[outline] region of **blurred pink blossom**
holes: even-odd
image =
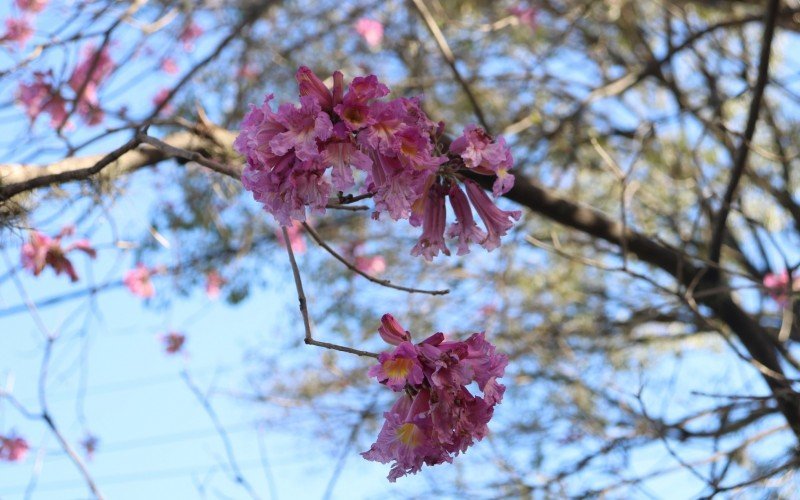
[[[293,252],[296,254],[304,254],[307,248],[305,240],[302,234],[303,230],[301,223],[293,221],[291,226],[286,227]],[[276,237],[280,245],[285,248],[286,244],[282,229],[279,228],[276,232]]]
[[[45,9],[49,1],[50,0],[15,0],[17,7],[24,11],[35,13],[38,13]]]
[[[179,69],[177,64],[174,59],[168,57],[163,59],[160,66],[161,70],[170,75],[178,73]]]
[[[61,126],[67,118],[66,103],[62,96],[54,89],[52,81],[53,79],[52,72],[34,72],[34,81],[31,83],[26,83],[20,82],[15,96],[17,101],[22,104],[31,122],[35,121],[39,114],[43,112],[48,113],[51,117],[51,126],[56,127]]]
[[[7,18],[5,21],[6,32],[0,39],[1,41],[16,42],[20,48],[24,47],[29,39],[33,36],[34,31],[28,20],[24,18]]]
[[[369,47],[374,48],[378,47],[381,43],[383,36],[384,28],[382,23],[376,20],[368,18],[359,18],[355,25],[356,32],[363,37]]]
[[[115,64],[111,58],[107,46],[98,51],[91,45],[84,47],[82,59],[73,71],[68,81],[69,85],[76,94],[76,103],[77,111],[87,124],[92,125],[98,124],[104,119],[104,114],[100,106],[98,91],[103,82],[115,69]]]
[[[93,458],[99,442],[98,438],[94,435],[88,434],[80,443],[88,460],[92,460]]]
[[[203,28],[193,21],[192,21],[184,25],[184,26],[179,34],[178,38],[183,44],[184,51],[192,51],[194,48],[194,43],[204,32]]]
[[[784,269],[780,274],[768,273],[763,277],[763,285],[768,293],[781,307],[785,307],[789,305],[792,291],[800,291],[800,283],[793,278],[792,283],[790,288],[790,279],[788,271]]]
[[[10,435],[6,436],[0,436],[0,461],[16,462],[23,461],[25,458],[29,449],[29,446],[26,440],[15,435]]]
[[[161,336],[162,341],[164,344],[165,352],[168,354],[175,354],[181,351],[184,346],[186,340],[186,336],[184,334],[176,332],[170,332]]]
[[[218,298],[221,292],[221,288],[227,281],[215,270],[210,270],[206,275],[206,283],[205,288],[208,298],[213,300]]]
[[[75,250],[84,252],[92,258],[96,258],[96,252],[87,239],[80,239],[62,248],[62,238],[74,234],[74,226],[65,226],[57,236],[49,237],[38,231],[32,231],[28,242],[23,245],[21,251],[21,260],[23,267],[29,270],[34,276],[38,276],[46,266],[52,267],[56,275],[60,275],[62,272],[68,275],[73,283],[80,280],[71,261],[67,258],[67,254]]]
[[[128,271],[124,277],[123,282],[134,295],[145,299],[152,298],[155,294],[155,287],[150,277],[157,272],[141,263],[138,263],[136,267]]]
[[[168,88],[161,88],[153,98],[152,102],[154,106],[158,107],[165,103],[170,94],[171,90]],[[171,103],[166,103],[163,107],[161,111],[164,113],[170,113],[174,108]]]
[[[537,26],[536,18],[537,10],[532,7],[525,7],[518,5],[508,9],[508,12],[512,15],[516,17],[519,24],[528,26],[531,30],[535,30]]]

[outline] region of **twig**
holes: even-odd
[[[260,498],[253,488],[243,475],[239,466],[236,460],[232,445],[229,437],[215,410],[208,400],[194,383],[186,370],[182,370],[181,375],[188,387],[207,413],[223,443],[229,464],[233,473],[235,482],[243,487],[252,498],[256,499]]]
[[[386,287],[403,291],[410,293],[420,293],[434,295],[444,295],[449,293],[449,289],[439,290],[427,290],[408,287],[393,284],[388,280],[379,279],[362,271],[338,253],[324,241],[318,233],[307,223],[303,221],[302,225],[311,236],[317,244],[346,266],[350,270],[372,282]]]
[[[296,288],[299,303],[299,307],[303,320],[305,332],[304,341],[306,345],[312,345],[367,357],[379,358],[377,354],[344,346],[313,340],[307,306],[307,300],[303,290],[302,281],[292,248],[286,227],[281,227],[284,239],[288,243],[285,245],[289,257]]]
[[[468,98],[475,114],[482,127],[491,134],[491,130],[480,105],[477,100],[471,88],[461,74],[457,67],[455,57],[447,41],[433,16],[430,11],[422,0],[412,0],[416,11],[423,19],[428,29],[434,38],[441,53],[456,79]]]
[[[765,15],[765,26],[762,41],[758,73],[750,104],[746,126],[742,139],[735,153],[730,179],[723,197],[722,205],[716,219],[713,230],[709,253],[709,260],[715,264],[719,262],[721,255],[721,249],[727,225],[727,218],[729,214],[732,202],[745,169],[748,155],[758,119],[764,92],[768,80],[771,49],[781,0],[770,0]],[[710,270],[713,276],[717,276],[717,270]]]

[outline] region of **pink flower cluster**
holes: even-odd
[[[381,318],[380,336],[390,344],[397,346],[393,351],[380,353],[378,365],[371,368],[368,374],[401,395],[389,411],[384,413],[385,421],[376,441],[362,456],[368,460],[384,463],[394,462],[388,478],[392,482],[404,475],[418,472],[423,465],[434,465],[452,461],[453,457],[466,451],[474,442],[486,436],[495,405],[501,402],[506,387],[496,381],[504,374],[508,359],[504,354],[496,353],[494,346],[484,339],[484,333],[475,333],[464,342],[445,341],[444,334],[437,333],[415,345],[410,342],[410,335],[391,315],[387,314]],[[466,387],[474,382],[482,392],[482,397],[473,395]]]
[[[114,70],[115,64],[111,58],[107,48],[98,51],[90,46],[85,49],[81,60],[73,71],[68,81],[68,85],[74,91],[75,96],[72,100],[75,104],[75,109],[87,125],[96,125],[103,121],[104,113],[100,106],[98,92],[100,86]],[[51,126],[58,127],[65,125],[68,114],[66,110],[67,101],[55,84],[52,72],[34,72],[34,81],[30,83],[20,82],[16,95],[16,100],[25,107],[26,113],[32,122],[43,112],[48,113],[51,118]]]
[[[206,274],[206,280],[205,289],[207,297],[212,300],[219,298],[222,288],[228,281],[220,275],[218,271],[212,270]]]
[[[342,73],[337,71],[333,76],[333,89],[328,89],[310,69],[301,66],[296,75],[300,97],[299,107],[285,102],[274,112],[270,105],[273,95],[268,95],[260,108],[253,106],[244,119],[241,132],[234,144],[235,149],[246,157],[247,163],[242,175],[243,186],[284,226],[291,226],[293,220],[304,222],[308,206],[312,213],[324,213],[333,189],[346,193],[356,186],[355,173],[364,178],[361,193],[373,198],[375,206],[374,219],[387,212],[393,220],[408,219],[413,226],[423,225],[423,233],[411,254],[430,260],[440,252],[450,255],[444,237],[457,239],[459,255],[469,253],[469,243],[480,244],[490,251],[500,245],[500,240],[520,217],[520,211],[500,211],[476,183],[464,179],[459,170],[466,169],[481,174],[498,176],[492,192],[497,197],[513,188],[514,177],[509,172],[514,162],[503,138],[495,140],[477,126],[471,125],[452,143],[448,154],[444,154],[438,141],[444,130],[444,123],[433,123],[421,107],[420,97],[383,100],[390,90],[373,75],[355,77],[346,90]],[[446,230],[446,201],[449,196],[457,221]],[[470,202],[482,220],[486,229],[479,229],[473,217]],[[459,186],[459,181],[466,186],[467,196]]]
[[[20,437],[13,435],[7,436],[0,436],[0,461],[16,462],[23,461],[25,458],[29,449],[29,446],[26,440]]]
[[[78,281],[79,277],[67,255],[74,250],[82,251],[92,258],[96,258],[96,252],[87,239],[80,239],[62,248],[62,238],[73,235],[75,230],[74,226],[65,226],[56,236],[52,237],[47,236],[36,230],[31,232],[29,242],[23,245],[21,251],[21,260],[23,267],[29,270],[34,276],[38,276],[46,266],[52,267],[57,276],[63,272],[69,276],[72,282]]]

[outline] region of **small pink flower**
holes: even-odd
[[[295,221],[291,225],[286,228],[292,250],[296,255],[305,253],[307,249],[305,239],[303,236],[303,227],[299,222]],[[282,229],[279,228],[276,232],[276,237],[280,245],[285,248],[286,244]]]
[[[194,50],[194,43],[204,32],[202,27],[193,21],[192,21],[184,25],[178,37],[178,39],[183,43],[183,47],[188,53]]]
[[[8,436],[0,436],[0,461],[19,462],[24,460],[29,450],[29,446],[26,440],[15,435],[10,435]]]
[[[413,386],[421,383],[423,379],[423,373],[422,368],[418,360],[418,354],[416,348],[411,342],[406,341],[399,344],[391,353],[385,352],[381,353],[378,358],[379,364],[370,368],[368,374],[395,391],[402,391],[408,384]]]
[[[155,288],[150,276],[156,273],[154,269],[149,268],[142,263],[138,263],[136,267],[128,271],[125,275],[123,281],[129,290],[135,295],[144,299],[152,298],[155,294]]]
[[[167,57],[161,61],[160,69],[166,73],[172,75],[178,73],[179,68],[177,64],[174,59]]]
[[[209,299],[216,300],[219,296],[221,291],[221,287],[225,285],[228,282],[215,270],[210,270],[206,275],[206,283],[205,287],[206,293]]]
[[[402,327],[392,315],[387,313],[382,316],[381,321],[381,325],[378,330],[379,334],[383,340],[392,345],[399,346],[401,343],[410,341],[411,339],[410,333]]]
[[[5,21],[6,32],[0,40],[19,43],[18,44],[21,48],[25,46],[27,42],[32,36],[34,32],[33,28],[26,18],[7,18]]]
[[[91,461],[94,457],[94,453],[96,452],[99,440],[96,436],[89,434],[79,443],[83,449],[87,459]]]
[[[48,265],[54,269],[56,276],[65,273],[74,282],[80,280],[71,261],[67,258],[67,254],[75,250],[86,253],[93,260],[96,256],[96,252],[88,240],[80,239],[62,248],[62,238],[73,235],[75,229],[71,226],[65,226],[57,236],[51,238],[37,231],[32,231],[29,242],[24,244],[21,251],[21,260],[23,267],[29,270],[34,276],[38,276]]]
[[[355,30],[366,42],[370,48],[377,48],[381,43],[383,37],[384,29],[383,24],[376,20],[368,18],[360,18],[355,25]]]
[[[537,26],[536,18],[537,14],[537,10],[532,7],[525,7],[518,5],[508,9],[508,12],[512,15],[516,17],[519,24],[528,26],[531,30],[535,30]]]
[[[24,11],[34,13],[38,13],[42,11],[48,4],[49,0],[15,0],[17,7]]]
[[[431,261],[440,251],[446,255],[450,255],[450,252],[445,243],[444,236],[446,217],[445,199],[444,188],[440,185],[434,184],[428,191],[424,206],[423,233],[415,246],[411,249],[411,255],[422,255],[427,261]]]
[[[78,113],[88,125],[95,125],[100,123],[105,116],[100,106],[98,92],[100,87],[104,81],[114,70],[116,66],[111,58],[107,46],[98,51],[90,45],[84,48],[82,61],[77,65],[69,79],[68,84],[76,94],[76,104]]]
[[[170,88],[161,88],[158,92],[153,98],[152,102],[154,106],[158,107],[165,103],[170,94]],[[162,109],[162,113],[169,113],[173,110],[173,106],[168,102]]]
[[[34,72],[34,83],[26,83],[20,82],[16,95],[17,101],[23,105],[28,116],[33,123],[40,113],[44,112],[50,114],[51,118],[51,126],[56,127],[61,126],[67,118],[66,106],[66,102],[54,87],[52,81],[53,79],[52,72]]]
[[[782,307],[788,307],[792,291],[800,291],[800,281],[792,279],[792,284],[790,288],[790,279],[788,271],[785,269],[779,274],[767,273],[763,279],[763,285],[770,296]]]
[[[377,255],[375,256],[357,256],[354,261],[355,267],[362,272],[371,275],[378,275],[382,273],[386,270],[386,261],[381,255]]]
[[[258,77],[259,73],[256,67],[252,64],[248,63],[240,67],[237,73],[237,77],[252,81]]]
[[[172,355],[176,354],[182,350],[184,346],[186,340],[186,336],[184,334],[176,332],[169,332],[161,337],[164,344],[164,348],[166,353]]]
[[[456,183],[452,183],[449,193],[450,202],[456,216],[456,221],[447,229],[447,237],[458,237],[458,248],[457,255],[463,255],[469,253],[469,243],[483,243],[487,236],[487,233],[479,228],[475,222],[473,217],[472,210],[466,196],[461,190]]]
[[[320,151],[316,141],[324,141],[332,136],[333,128],[329,115],[323,112],[319,103],[314,96],[309,95],[300,97],[301,104],[299,108],[287,103],[280,106],[277,113],[277,121],[285,127],[286,131],[275,135],[269,143],[273,153],[280,156],[285,154],[293,149],[297,158],[302,161],[312,161],[320,158]]]
[[[514,226],[512,220],[519,220],[521,216],[521,211],[506,211],[500,210],[478,184],[470,180],[466,180],[465,183],[469,199],[481,218],[487,230],[488,236],[481,244],[488,252],[500,246],[500,238],[506,234],[509,229]]]
[[[450,146],[450,151],[461,156],[466,167],[484,174],[493,174],[497,176],[493,189],[493,195],[497,197],[509,191],[514,186],[514,176],[508,172],[513,166],[513,157],[502,136],[498,137],[495,141],[481,128],[473,124],[467,126],[462,135],[453,141]]]

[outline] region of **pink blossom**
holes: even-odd
[[[303,234],[303,228],[301,224],[295,221],[291,226],[286,227],[289,240],[292,249],[295,254],[301,254],[305,253],[307,248]],[[282,229],[278,229],[276,232],[276,237],[280,245],[285,248],[286,244]]]
[[[434,184],[428,191],[424,206],[423,233],[415,246],[411,249],[411,255],[422,255],[427,261],[431,261],[440,251],[446,255],[450,255],[450,252],[445,243],[444,238],[446,210],[444,188],[438,184]]]
[[[186,336],[184,334],[176,332],[170,332],[161,336],[162,341],[164,344],[164,348],[166,353],[172,355],[177,353],[181,351],[184,346],[186,340]]]
[[[354,261],[355,267],[362,272],[371,275],[378,275],[382,273],[386,270],[386,261],[381,255],[377,255],[375,256],[357,256]]]
[[[512,15],[516,17],[519,24],[528,26],[531,30],[535,30],[537,25],[536,21],[537,11],[534,7],[525,7],[518,5],[508,9],[508,12]]]
[[[42,11],[48,4],[49,0],[15,0],[17,7],[24,11],[34,13],[38,13]]]
[[[183,43],[183,47],[188,53],[194,49],[194,43],[204,32],[202,27],[193,21],[192,21],[184,25],[184,26],[179,34],[178,39]]]
[[[218,298],[220,294],[222,286],[223,286],[228,282],[215,270],[210,270],[206,275],[206,283],[205,288],[208,298],[213,300]]]
[[[309,95],[300,97],[301,106],[297,108],[290,104],[282,104],[279,108],[277,115],[278,122],[284,126],[287,131],[276,134],[269,143],[270,147],[275,154],[281,156],[293,149],[296,157],[302,161],[314,161],[321,155],[316,141],[324,141],[332,136],[333,128],[329,115],[323,111],[315,97]]]
[[[177,64],[174,59],[167,57],[162,60],[160,66],[161,70],[170,75],[178,73],[179,69]]]
[[[375,48],[380,45],[383,37],[384,28],[382,23],[376,20],[368,18],[360,18],[355,25],[355,30],[366,42],[370,48]]]
[[[92,45],[85,47],[81,62],[77,65],[69,79],[68,83],[76,94],[76,107],[78,113],[88,125],[95,125],[103,121],[104,115],[99,102],[98,91],[103,82],[115,69],[115,64],[111,58],[107,46],[97,51]]]
[[[23,461],[25,458],[29,449],[29,446],[26,440],[15,435],[10,435],[6,436],[0,436],[0,461],[17,462]]]
[[[392,315],[387,313],[382,316],[381,321],[381,325],[378,330],[379,334],[383,340],[392,345],[399,346],[401,343],[410,341],[411,339],[410,333],[402,327]]]
[[[447,229],[447,237],[458,237],[458,248],[457,255],[463,255],[469,253],[469,243],[483,243],[487,236],[487,233],[479,228],[475,222],[473,217],[472,210],[466,196],[461,190],[456,183],[452,183],[449,193],[450,202],[456,216],[456,221]]]
[[[23,245],[21,251],[21,260],[23,267],[29,270],[34,276],[38,276],[46,266],[52,267],[56,275],[60,275],[63,271],[69,277],[73,283],[80,279],[71,261],[67,258],[67,254],[75,250],[86,253],[93,260],[96,256],[96,252],[87,239],[83,239],[75,241],[65,247],[62,247],[62,239],[73,234],[75,229],[71,226],[65,226],[58,235],[51,238],[38,231],[32,231],[29,242]]]
[[[56,127],[61,126],[67,118],[66,103],[62,96],[55,89],[52,82],[52,72],[34,72],[34,83],[20,83],[16,94],[16,98],[25,108],[26,113],[33,123],[40,113],[45,112],[51,115],[51,126]]]
[[[486,341],[483,333],[475,333],[465,341],[445,341],[443,333],[436,333],[415,346],[405,339],[410,337],[390,314],[382,317],[381,337],[397,346],[393,351],[380,353],[378,365],[371,368],[368,374],[377,378],[379,382],[402,394],[385,416],[385,421],[375,443],[362,456],[369,460],[393,464],[388,479],[393,482],[402,475],[418,472],[424,464],[433,465],[452,461],[453,457],[464,452],[477,440],[481,440],[488,432],[488,423],[493,416],[494,406],[501,402],[506,387],[496,381],[503,376],[509,358],[495,351],[495,347]],[[474,382],[483,395],[475,396],[466,388]]]
[[[32,36],[34,31],[27,19],[23,18],[6,18],[5,23],[6,31],[0,40],[19,43],[18,44],[21,48],[25,46],[27,42]]]
[[[381,353],[378,358],[379,364],[369,369],[369,376],[374,377],[381,383],[386,385],[395,391],[401,391],[405,388],[407,384],[412,386],[419,385],[423,379],[422,367],[419,362],[417,350],[411,342],[406,341],[400,343],[392,353],[385,352]]]
[[[245,79],[250,81],[254,80],[258,77],[259,73],[257,69],[254,65],[247,63],[249,64],[242,65],[237,72],[237,77]]]
[[[152,102],[154,106],[158,107],[163,105],[162,112],[169,113],[173,110],[173,106],[169,103],[167,101],[170,95],[171,90],[168,88],[161,88],[158,92],[153,98]]]
[[[137,296],[144,299],[152,298],[155,294],[155,288],[151,278],[155,273],[155,270],[148,267],[139,262],[134,269],[127,271],[122,281],[132,293]]]
[[[454,184],[459,177],[455,171],[463,165],[481,174],[497,176],[493,191],[496,197],[512,188],[514,177],[509,173],[513,160],[503,138],[493,139],[481,129],[471,125],[451,146],[449,155],[441,154],[443,148],[437,142],[444,132],[444,123],[434,123],[423,110],[419,97],[384,100],[390,91],[375,75],[357,76],[346,86],[341,72],[334,72],[332,89],[308,67],[300,67],[296,74],[300,104],[282,103],[274,112],[270,104],[274,96],[268,95],[260,107],[252,106],[242,122],[241,131],[233,146],[248,162],[242,172],[242,184],[282,226],[290,226],[295,221],[306,221],[307,212],[324,214],[333,188],[342,192],[358,187],[360,193],[372,198],[375,208],[373,219],[386,212],[393,220],[408,219],[413,226],[423,225],[423,234],[411,253],[430,260],[440,252],[450,255],[444,240],[446,213],[445,198],[452,190],[451,201],[458,220],[448,232],[448,237],[458,237],[459,254],[467,253],[470,242],[480,243],[488,249],[496,248],[511,224],[501,216],[518,217],[519,212],[505,212],[483,205],[485,200],[470,193],[470,199],[487,226],[486,234],[476,226],[466,196]],[[381,259],[360,259],[360,265],[383,269],[386,263]]]
[[[88,434],[80,443],[88,460],[92,460],[97,449],[99,443],[99,439],[94,435]]]
[[[486,250],[490,251],[500,246],[500,238],[506,234],[509,229],[514,226],[512,220],[519,220],[521,216],[521,211],[504,211],[500,209],[495,205],[484,191],[474,182],[466,179],[465,183],[469,199],[485,225],[488,235],[486,239],[481,243]]]
[[[768,294],[782,307],[786,307],[790,304],[791,291],[800,291],[800,283],[796,280],[792,279],[790,288],[790,279],[788,271],[785,269],[779,274],[767,273],[764,277],[762,282]]]
[[[475,125],[468,125],[461,136],[451,142],[450,151],[461,156],[466,167],[485,174],[493,174],[497,176],[493,189],[493,195],[497,197],[509,191],[514,186],[514,176],[508,172],[513,166],[513,157],[503,138],[499,136],[495,141],[481,128]]]

